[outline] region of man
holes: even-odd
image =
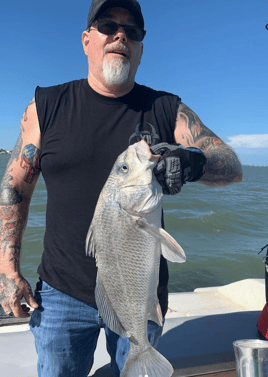
[[[111,356],[112,376],[119,376],[127,356],[129,341],[116,335],[109,330],[98,315],[94,297],[96,274],[95,260],[85,256],[85,239],[99,194],[108,176],[116,158],[130,144],[144,138],[156,153],[164,155],[156,169],[156,173],[165,193],[172,194],[179,192],[183,183],[196,180],[210,186],[222,186],[240,181],[242,177],[241,166],[234,152],[219,138],[203,124],[195,113],[180,101],[178,96],[163,92],[158,92],[135,83],[135,75],[143,54],[144,22],[139,3],[135,0],[92,0],[87,22],[87,30],[82,33],[83,48],[88,60],[88,78],[48,88],[36,88],[35,97],[24,112],[21,122],[21,133],[11,157],[1,187],[0,215],[1,219],[0,281],[1,303],[6,313],[12,313],[16,317],[27,317],[28,308],[20,303],[23,297],[34,310],[31,320],[31,329],[34,335],[38,357],[38,376],[86,376],[92,365],[94,352],[100,328],[104,326],[107,338],[107,349]],[[48,194],[44,251],[38,272],[40,276],[34,299],[30,286],[20,273],[21,242],[27,219],[30,200],[41,169],[45,180]],[[167,291],[168,273],[166,260],[161,258],[158,293],[163,316],[167,310]],[[151,343],[155,346],[163,329],[150,321],[148,335]],[[173,146],[176,141],[181,147]]]

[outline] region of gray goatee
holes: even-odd
[[[114,57],[112,61],[109,62],[106,55],[103,62],[103,71],[104,77],[107,83],[110,84],[116,85],[120,85],[124,84],[127,80],[129,76],[130,67],[130,63],[129,60],[125,63],[121,57],[115,58]]]

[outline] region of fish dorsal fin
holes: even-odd
[[[107,294],[104,286],[100,278],[99,273],[97,276],[95,292],[95,296],[96,302],[100,315],[104,321],[108,328],[117,334],[122,337],[126,337],[130,338],[131,334],[125,330],[116,314],[114,310]]]
[[[92,222],[91,224],[88,231],[86,239],[86,255],[90,256],[95,257],[95,249],[93,233],[93,229]]]
[[[153,321],[158,324],[158,325],[162,327],[163,325],[163,320],[161,308],[159,302],[157,301],[153,306],[149,316],[149,320]]]
[[[174,238],[163,229],[150,224],[143,218],[138,218],[136,221],[137,225],[143,230],[147,232],[153,236],[159,239],[161,243],[161,251],[163,256],[169,261],[178,263],[182,263],[186,261],[186,257],[184,251]]]

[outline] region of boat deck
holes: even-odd
[[[166,317],[163,334],[159,343],[158,350],[172,363],[174,370],[173,377],[188,377],[192,376],[215,377],[236,377],[233,341],[241,339],[257,339],[257,330],[256,326],[259,315],[265,303],[265,284],[264,279],[247,279],[227,286],[210,288],[198,289],[190,293],[174,293],[169,295],[169,310]],[[2,377],[36,377],[36,356],[33,337],[27,324],[21,323],[19,319],[0,316],[0,352],[1,358],[0,365]],[[94,364],[89,376],[96,377],[110,377],[110,359],[106,349],[106,341],[104,331],[101,331],[95,355]]]
[[[236,370],[230,370],[232,371],[227,371],[216,373],[208,374],[199,376],[202,377],[236,377]]]

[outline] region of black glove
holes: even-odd
[[[174,195],[180,192],[183,185],[187,182],[194,182],[200,179],[204,175],[206,163],[206,158],[202,151],[196,148],[188,148],[184,149],[180,144],[170,144],[163,142],[150,147],[153,154],[160,154],[161,156],[158,163],[154,169],[154,173],[163,190],[164,194]]]

